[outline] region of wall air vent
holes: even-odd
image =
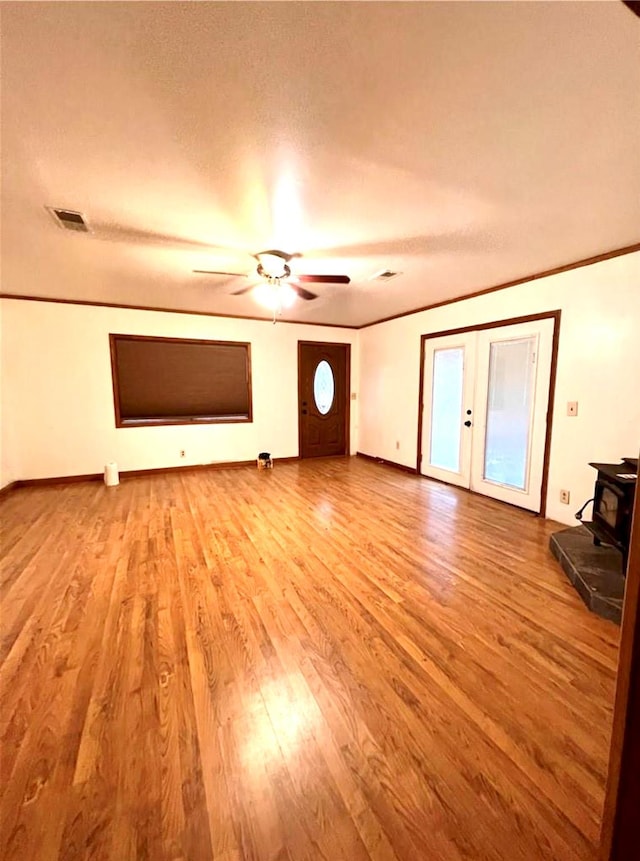
[[[59,226],[65,229],[82,232],[89,232],[89,228],[83,215],[79,212],[51,207],[47,207]]]
[[[398,271],[394,271],[387,269],[383,269],[372,276],[370,280],[388,281],[402,274],[402,273]]]

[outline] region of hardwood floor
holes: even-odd
[[[117,489],[94,483],[17,490],[0,502],[2,522],[1,811],[1,861],[100,859],[170,861],[421,859],[425,861],[522,861],[595,859],[612,712],[618,628],[588,613],[546,547],[553,524],[490,500],[354,458],[277,465],[271,472],[247,469],[171,474],[125,480]]]

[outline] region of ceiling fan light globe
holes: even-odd
[[[297,298],[297,294],[289,284],[285,283],[280,283],[279,289],[280,293],[280,307],[287,308],[291,307]]]
[[[253,297],[257,303],[269,310],[273,310],[276,306],[277,298],[270,283],[267,282],[257,285],[252,292]]]
[[[284,308],[290,308],[297,297],[295,291],[287,284],[274,279],[261,284],[257,285],[252,292],[254,299],[261,305],[271,311],[279,311]]]
[[[257,255],[262,272],[266,277],[277,278],[281,278],[290,273],[290,270],[283,258],[278,255],[267,253],[262,253]]]

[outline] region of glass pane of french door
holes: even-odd
[[[424,348],[422,422],[421,455],[418,468],[423,475],[469,489],[471,478],[472,411],[474,394],[476,333],[464,333],[459,335],[437,337],[427,340]]]
[[[531,422],[535,377],[535,353],[538,339],[534,336],[524,338],[493,342],[490,346],[486,425],[483,473],[483,479],[525,491],[528,490],[531,434]]]
[[[553,342],[554,318],[545,318],[477,332],[475,403],[472,443],[471,489],[505,502],[536,512],[540,512]]]
[[[429,465],[455,472],[460,472],[461,415],[463,392],[464,352],[463,347],[434,350],[433,365]]]

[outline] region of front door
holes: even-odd
[[[317,457],[348,454],[349,436],[350,350],[350,344],[343,344],[299,341],[298,346],[299,435],[300,458]]]

